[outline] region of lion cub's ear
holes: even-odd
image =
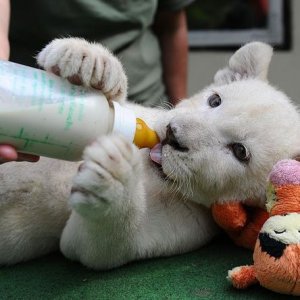
[[[228,63],[228,66],[223,69],[219,70],[215,75],[214,80],[216,84],[227,84],[231,82],[243,79],[250,78],[257,78],[266,81],[270,62],[272,57],[273,52],[273,48],[269,45],[261,42],[252,42],[245,45],[236,51],[231,57]]]

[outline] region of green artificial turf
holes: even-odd
[[[137,262],[106,272],[98,272],[90,270],[79,264],[65,259],[61,254],[57,253],[29,262],[10,267],[1,267],[0,272],[0,299],[113,299],[236,299],[287,299],[287,296],[276,294],[257,286],[241,291],[236,290],[230,286],[226,279],[227,270],[235,266],[251,263],[251,251],[244,250],[235,246],[226,237],[221,236],[205,247],[192,253],[166,258],[160,258]]]

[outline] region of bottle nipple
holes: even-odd
[[[160,142],[158,136],[155,131],[149,128],[145,122],[141,119],[136,117],[133,111],[125,107],[121,106],[118,102],[113,102],[114,112],[114,121],[113,128],[112,132],[120,133],[133,143],[140,148],[152,148]]]
[[[157,144],[160,142],[159,138],[156,132],[148,127],[146,123],[141,119],[137,117],[136,122],[136,129],[133,143],[138,147],[141,148],[152,148]]]

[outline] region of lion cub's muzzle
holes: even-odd
[[[170,145],[173,149],[178,150],[176,151],[186,152],[190,149],[189,148],[181,144],[178,139],[176,135],[178,134],[178,131],[176,126],[172,126],[172,125],[173,124],[169,123],[166,128],[167,128],[166,133],[166,138],[162,141],[162,145],[166,145],[166,144]]]

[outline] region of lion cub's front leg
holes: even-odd
[[[72,213],[62,234],[61,241],[61,250],[67,257],[81,261],[85,265],[98,269],[109,268],[123,264],[128,261],[134,259],[134,232],[138,226],[144,212],[144,193],[140,177],[141,173],[140,156],[136,147],[128,143],[119,136],[113,135],[99,138],[96,142],[85,150],[84,157],[84,162],[74,179],[72,191],[69,202],[72,209]],[[120,62],[106,48],[99,44],[90,43],[82,39],[73,38],[57,39],[46,46],[37,57],[39,65],[48,71],[53,72],[72,82],[101,90],[109,101],[125,101],[127,93],[127,78]]]
[[[51,42],[38,54],[37,59],[38,64],[46,70],[67,79],[73,83],[95,88],[100,90],[104,93],[108,100],[121,101],[125,101],[127,94],[127,78],[119,60],[107,49],[100,44],[92,43],[80,38],[64,38],[60,39],[56,39]]]
[[[86,149],[84,156],[84,162],[74,180],[70,201],[73,212],[63,232],[61,240],[61,250],[67,257],[77,260],[90,267],[100,269],[111,268],[125,263],[134,259],[136,250],[135,234],[144,216],[145,206],[144,192],[141,180],[141,172],[140,156],[136,147],[128,143],[120,136],[113,135],[103,137]]]

